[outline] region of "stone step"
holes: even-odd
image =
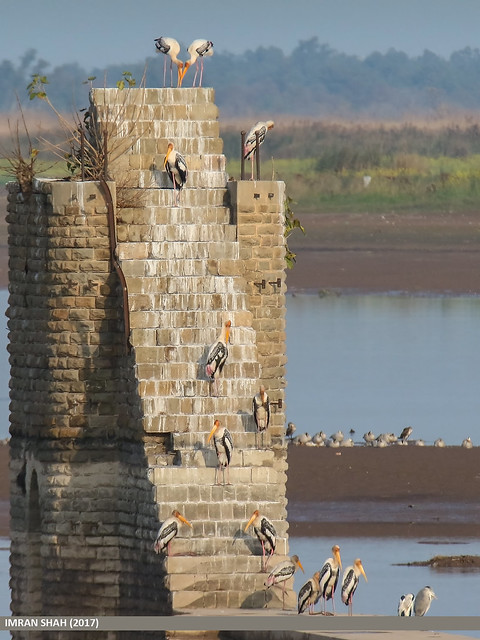
[[[181,225],[198,224],[215,226],[218,225],[229,225],[236,230],[236,226],[231,224],[231,219],[230,208],[223,206],[191,207],[173,207],[164,208],[147,206],[143,208],[121,208],[116,212],[117,229],[123,225],[129,225],[127,229],[135,234],[135,226],[142,226],[155,227],[158,225]],[[128,234],[125,239],[134,240]]]
[[[175,211],[179,209],[203,208],[207,212],[210,207],[226,207],[229,201],[229,197],[227,189],[214,189],[210,190],[204,189],[189,189],[187,185],[182,191],[179,207],[174,206],[172,202],[172,189],[165,189],[153,188],[141,190],[142,204],[146,207],[159,207],[161,210],[158,215],[172,215],[171,210]],[[131,190],[136,193],[136,188]]]
[[[204,556],[177,556],[173,555],[165,557],[164,566],[169,574],[180,574],[185,576],[206,575],[222,575],[224,579],[226,574],[232,574],[232,589],[234,589],[235,579],[244,574],[251,574],[251,579],[254,584],[263,586],[266,578],[265,574],[260,571],[259,562],[259,557],[254,555],[232,555]],[[279,554],[274,555],[275,560],[271,559],[271,569],[277,563],[285,561],[289,557]],[[174,549],[172,545],[172,553],[174,553]]]
[[[129,225],[128,234],[128,241],[124,241],[118,248],[118,255],[119,259],[123,259],[126,253],[133,248],[139,247],[143,244],[151,245],[145,248],[147,255],[151,247],[152,243],[165,242],[236,242],[236,228],[228,224],[218,224],[214,228],[200,221],[197,222],[188,224],[169,223],[155,226],[146,224],[140,225],[135,224]],[[136,237],[136,232],[137,226],[143,226],[141,232],[150,242],[142,242],[140,238]],[[238,256],[238,250],[234,253]]]
[[[166,172],[163,168],[163,163],[155,162],[150,169],[142,170],[129,170],[129,186],[150,189],[150,188],[169,189],[173,189],[173,183]],[[189,189],[207,188],[208,189],[224,189],[227,180],[226,173],[218,171],[193,171],[189,169],[186,183],[183,188],[182,193]]]

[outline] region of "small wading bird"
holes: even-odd
[[[406,426],[402,431],[398,439],[402,441],[402,444],[405,444],[408,439],[411,435],[414,429],[410,426]]]
[[[342,601],[348,608],[348,613],[351,617],[353,610],[353,604],[352,606],[353,597],[358,585],[360,575],[363,575],[367,582],[367,578],[362,563],[360,559],[356,559],[353,565],[346,568],[343,575],[341,593]]]
[[[291,442],[293,441],[293,434],[294,434],[296,430],[296,426],[293,422],[289,422],[287,425],[286,433],[286,437],[289,437]]]
[[[244,529],[245,534],[251,525],[253,525],[255,535],[256,535],[262,546],[262,571],[266,572],[268,562],[275,551],[276,543],[276,532],[271,520],[260,514],[259,510],[255,510]],[[266,557],[266,553],[270,553],[268,557]]]
[[[227,469],[227,484],[230,485],[229,476],[229,466],[234,446],[231,434],[225,427],[221,427],[218,419],[214,421],[214,425],[208,437],[207,444],[213,436],[213,439],[218,461],[218,465],[215,472],[215,485],[220,484],[218,481],[218,470],[222,468],[223,481],[223,485],[225,485],[225,469]]]
[[[190,59],[185,63],[180,82],[180,86],[189,67],[196,63],[196,69],[192,86],[195,87],[195,84],[198,72],[199,61],[200,59],[200,70],[199,87],[203,86],[202,85],[204,57],[208,57],[213,55],[213,42],[203,39],[198,39],[193,41],[188,48],[188,52],[190,55]]]
[[[432,599],[438,599],[429,585],[423,588],[416,594],[413,605],[414,609],[414,616],[424,616],[428,611],[430,607]]]
[[[262,433],[262,447],[263,445],[263,436],[269,425],[270,419],[270,402],[264,386],[262,384],[260,387],[259,393],[254,396],[252,404],[253,404],[253,413],[256,425],[256,433]]]
[[[398,607],[398,616],[405,617],[409,617],[413,615],[413,606],[415,597],[413,593],[407,593],[409,594],[402,595],[399,602]]]
[[[169,142],[164,162],[164,166],[170,179],[173,184],[175,206],[178,206],[180,198],[180,192],[186,182],[188,175],[188,170],[186,162],[183,156],[174,149],[174,144]]]
[[[289,560],[279,563],[273,568],[264,584],[268,588],[281,583],[282,585],[282,609],[285,610],[285,582],[294,575],[294,574],[298,566],[304,573],[304,570],[297,555],[293,555]]]
[[[331,599],[332,601],[333,613],[335,613],[334,596],[335,591],[338,581],[340,571],[342,568],[340,553],[340,548],[337,544],[332,547],[332,557],[326,559],[320,571],[320,575],[319,582],[320,582],[319,597],[323,598],[324,602],[324,614],[327,615],[326,610],[326,606],[327,600]]]
[[[230,337],[231,321],[227,321],[224,325],[220,334],[210,348],[207,357],[205,370],[208,377],[214,384],[215,395],[217,395],[218,389],[217,387],[218,383],[218,377],[224,366],[228,356],[228,345]]]
[[[192,528],[192,524],[176,510],[174,510],[171,516],[164,521],[159,530],[154,545],[154,549],[157,554],[167,548],[167,555],[170,555],[170,546],[171,540],[177,535],[181,522]]]
[[[308,607],[310,615],[314,614],[314,604],[318,601],[320,585],[319,584],[320,572],[316,572],[301,588],[298,594],[298,614],[303,613]]]
[[[274,122],[270,120],[265,122],[257,122],[250,130],[246,136],[244,147],[244,159],[246,160],[251,159],[251,179],[254,180],[254,175],[253,162],[256,151],[256,131],[259,135],[259,146],[264,142],[267,131],[274,127]]]
[[[170,86],[172,86],[173,79],[172,76],[172,69],[173,63],[175,63],[178,71],[177,86],[181,86],[183,62],[177,58],[180,51],[180,46],[176,39],[168,37],[161,37],[154,40],[157,51],[162,53],[170,57]],[[166,83],[166,70],[167,60],[165,56],[164,65],[164,75],[163,82],[164,88]]]

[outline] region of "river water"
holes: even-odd
[[[464,437],[471,436],[475,446],[480,443],[478,373],[480,366],[480,298],[454,297],[413,297],[380,295],[344,296],[288,295],[287,300],[287,420],[296,422],[298,434],[306,431],[312,434],[322,429],[329,435],[338,429],[355,429],[355,440],[360,441],[364,431],[399,433],[404,426],[413,425],[413,438],[421,438],[431,444],[436,437],[443,437],[447,444],[459,444]],[[307,573],[296,576],[295,590],[320,567],[334,543],[340,544],[344,565],[351,564],[356,557],[362,558],[369,582],[361,581],[354,599],[354,613],[394,615],[401,594],[430,585],[439,597],[432,604],[430,615],[455,616],[479,615],[480,572],[473,570],[434,570],[430,568],[396,566],[414,560],[426,560],[437,554],[480,554],[480,539],[442,539],[362,538],[356,539],[290,538],[290,551],[299,555]],[[6,318],[1,315],[0,325],[0,439],[8,435],[8,368]],[[0,540],[0,615],[9,615],[8,563],[8,540]],[[0,290],[0,307],[7,308],[8,292]],[[337,594],[337,612],[345,613],[345,608]],[[480,638],[480,633],[462,632]]]

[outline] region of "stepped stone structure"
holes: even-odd
[[[273,520],[278,536],[275,563],[288,555],[285,488],[287,464],[284,438],[285,338],[284,184],[277,182],[228,181],[212,89],[107,89],[91,91],[92,112],[98,125],[109,133],[109,183],[37,179],[32,194],[22,194],[16,184],[9,184],[10,294],[8,316],[11,375],[11,566],[12,612],[17,615],[160,615],[187,608],[282,606],[275,590],[264,591],[260,543],[242,530],[255,508]],[[216,418],[231,431],[235,446],[230,467],[231,485],[214,485],[216,454],[207,438]],[[205,355],[227,319],[232,325],[228,359],[215,388],[205,375]],[[184,156],[190,171],[178,207],[163,164],[169,140]],[[160,524],[176,508],[194,525],[182,528],[172,543],[172,556],[156,555],[152,547]],[[256,433],[251,400],[263,383],[273,403],[270,426],[263,438]],[[115,211],[114,253],[125,279],[125,285],[112,265],[109,207]]]

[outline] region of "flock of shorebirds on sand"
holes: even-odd
[[[289,439],[291,444],[299,446],[340,448],[341,447],[353,447],[357,445],[382,448],[394,445],[405,445],[409,444],[409,439],[412,434],[413,430],[412,426],[405,427],[398,437],[393,433],[382,433],[377,436],[371,431],[366,432],[363,436],[363,442],[356,443],[352,436],[356,433],[352,428],[350,431],[350,436],[345,438],[343,431],[339,430],[328,437],[324,431],[320,431],[312,436],[307,433],[300,434],[295,437],[296,426],[293,422],[289,422],[286,431],[286,435]],[[470,437],[465,437],[461,443],[462,447],[468,449],[474,448]],[[439,438],[434,441],[433,446],[441,448],[448,446],[442,438]],[[426,446],[426,442],[422,439],[410,440],[410,444],[416,446]]]

